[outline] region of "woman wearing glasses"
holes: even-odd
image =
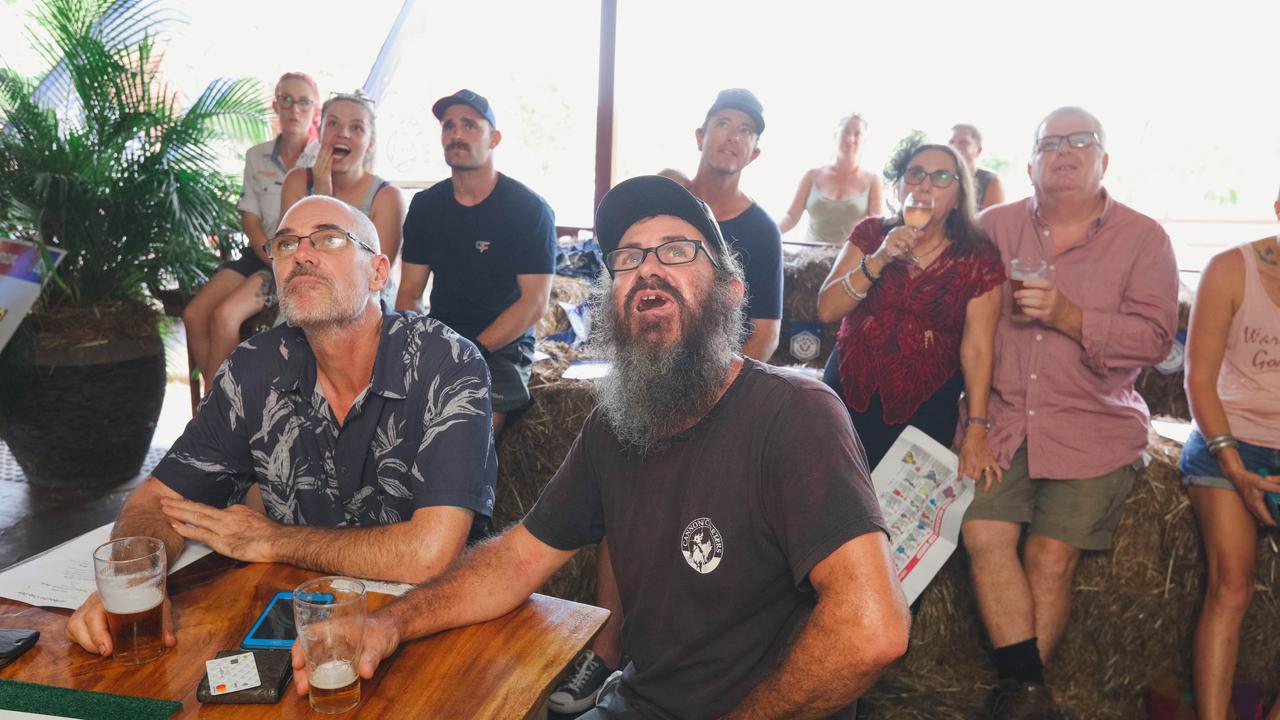
[[[223,264],[187,306],[183,318],[189,346],[204,379],[204,391],[208,392],[217,369],[240,341],[240,328],[243,322],[258,313],[273,300],[274,286],[264,246],[274,233],[281,214],[280,193],[287,173],[295,167],[306,167],[314,163],[318,152],[319,92],[315,80],[305,73],[290,72],[283,75],[276,84],[272,107],[278,118],[280,133],[275,139],[252,147],[247,151],[242,192],[238,207],[247,244],[239,259]]]
[[[952,446],[959,416],[958,397],[965,390],[969,416],[962,439],[960,472],[976,479],[999,479],[986,434],[986,414],[995,332],[1005,275],[999,252],[974,221],[973,179],[963,161],[949,145],[924,144],[922,136],[912,135],[901,143],[884,170],[901,207],[910,194],[913,206],[932,205],[932,215],[916,229],[905,224],[902,211],[891,217],[869,217],[853,228],[818,296],[818,312],[824,323],[842,319],[836,347],[827,365],[824,379],[845,401],[873,469],[908,423],[946,446]]]
[[[837,244],[843,243],[857,222],[865,217],[879,215],[883,212],[882,188],[879,179],[875,174],[860,167],[859,162],[861,143],[867,127],[866,121],[855,112],[837,122],[836,131],[836,154],[833,163],[808,170],[803,177],[791,206],[779,222],[780,232],[787,233],[798,224],[803,213],[808,212],[809,222],[805,237],[805,242]]]
[[[382,252],[389,258],[394,269],[401,245],[405,208],[400,190],[389,182],[372,173],[376,135],[376,118],[375,105],[369,97],[358,91],[350,94],[344,93],[333,94],[324,104],[321,113],[320,149],[313,167],[295,169],[286,178],[281,198],[282,207],[286,209],[305,196],[324,195],[335,197],[357,208],[373,221],[378,233]],[[394,307],[397,283],[390,279],[381,294],[390,307]]]

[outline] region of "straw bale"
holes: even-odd
[[[790,334],[789,322],[819,323],[816,307],[818,293],[838,254],[839,246],[827,248],[787,248],[784,254],[783,321],[782,335],[779,346],[771,360],[775,365],[788,365],[797,362],[790,354],[789,341]],[[808,362],[811,367],[822,367],[834,347],[839,323],[823,324],[821,335],[821,350],[817,358]]]
[[[590,283],[582,278],[558,275],[553,275],[550,299],[547,311],[534,327],[535,338],[544,338],[569,330],[570,325],[563,308],[558,304],[562,302],[572,305],[577,305],[587,300],[590,294]]]
[[[586,416],[595,405],[595,388],[592,382],[560,379],[568,364],[583,354],[563,343],[541,340],[538,348],[552,357],[534,364],[530,388],[535,403],[517,418],[512,418],[498,445],[499,466],[497,495],[494,518],[494,528],[504,529],[521,519],[533,505],[565,457]],[[554,576],[540,591],[546,594],[586,603],[594,603],[595,549],[589,546],[581,552]]]
[[[1145,688],[1162,676],[1190,677],[1192,635],[1203,589],[1204,565],[1196,523],[1176,468],[1180,446],[1172,441],[1153,437],[1149,450],[1154,460],[1138,477],[1125,506],[1111,552],[1085,554],[1075,577],[1072,618],[1048,670],[1048,681],[1069,717],[1095,719],[1145,717]],[[967,558],[959,551],[923,594],[907,656],[892,667],[866,696],[873,718],[979,718],[995,676],[967,577]],[[1261,683],[1266,698],[1280,689],[1280,678],[1274,670],[1280,660],[1280,647],[1273,640],[1280,632],[1280,600],[1275,593],[1279,556],[1273,534],[1265,533],[1259,538],[1256,593],[1243,627],[1237,680]]]

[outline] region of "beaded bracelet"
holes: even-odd
[[[862,272],[872,284],[876,283],[879,279],[879,276],[873,276],[869,271],[866,260],[866,256],[864,255],[861,260],[858,270]]]
[[[964,424],[968,425],[979,425],[989,430],[991,426],[991,423],[989,419],[984,417],[969,417]]]

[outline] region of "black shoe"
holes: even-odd
[[[564,714],[578,713],[587,710],[594,705],[597,691],[613,671],[596,654],[589,650],[582,650],[574,661],[571,672],[549,697],[546,706],[552,711]]]
[[[1057,708],[1049,688],[1041,683],[1026,683],[1004,678],[993,691],[990,706],[990,720],[1065,720],[1065,716]]]

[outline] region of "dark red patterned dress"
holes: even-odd
[[[948,447],[952,442],[958,417],[958,398],[964,386],[959,354],[968,302],[1005,282],[1002,259],[994,245],[985,241],[972,248],[950,245],[924,270],[895,262],[884,268],[878,282],[868,291],[867,298],[842,320],[832,361],[828,363],[826,379],[845,401],[873,469],[906,424],[914,425]],[[867,218],[856,226],[848,239],[866,255],[874,254],[886,237],[883,218]]]

